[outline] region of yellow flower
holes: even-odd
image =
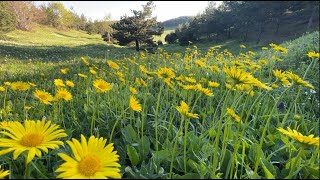
[[[0,179],[2,179],[11,173],[10,172],[9,170],[4,171],[6,170],[1,169],[1,165],[0,168]]]
[[[10,86],[11,84],[11,82],[4,82],[5,85]]]
[[[295,85],[300,85],[313,89],[315,88],[310,84],[307,82],[303,80],[297,75],[291,72],[288,72],[287,75],[293,82],[292,84]]]
[[[141,112],[142,108],[140,103],[138,101],[134,96],[130,96],[130,103],[129,101],[130,105],[130,108],[135,111],[140,112]]]
[[[194,114],[189,112],[189,106],[183,101],[181,101],[180,106],[176,106],[176,108],[178,111],[179,112],[184,116],[188,118],[199,118],[199,115],[198,114]]]
[[[24,106],[25,111],[26,110],[29,110],[33,107],[31,106]]]
[[[318,53],[312,52],[308,52],[307,56],[311,58],[314,57],[319,59],[320,58],[320,54]]]
[[[19,82],[12,82],[10,85],[12,90],[25,91],[29,89],[30,88],[30,84],[25,82],[17,81]]]
[[[58,87],[65,87],[65,83],[64,85],[63,80],[59,79],[55,79],[54,82],[54,84]]]
[[[203,61],[199,60],[195,60],[195,63],[200,67],[206,67],[205,63]]]
[[[240,48],[246,48],[246,46],[242,44],[241,46],[240,44]]]
[[[266,47],[262,47],[262,50],[268,50],[268,48]]]
[[[66,85],[70,87],[74,87],[74,83],[71,81],[67,80],[66,83]]]
[[[318,137],[314,137],[314,135],[312,134],[308,136],[305,136],[295,130],[290,129],[290,127],[287,127],[288,131],[282,128],[277,128],[277,130],[293,139],[301,143],[309,145],[314,145],[319,147],[320,138]]]
[[[87,78],[87,75],[80,73],[78,73],[78,76],[85,78]]]
[[[210,66],[211,70],[213,71],[220,72],[220,70],[218,66],[212,65],[214,66]]]
[[[139,66],[141,72],[145,74],[152,74],[154,73],[149,71],[142,65]]]
[[[88,70],[90,71],[90,73],[94,75],[98,73],[94,70],[92,69]]]
[[[240,117],[241,116],[239,116],[234,112],[235,111],[229,108],[227,108],[227,114],[231,117],[237,122],[241,122]]]
[[[198,83],[197,87],[197,91],[198,90],[207,96],[211,97],[212,95],[213,97],[213,93],[207,88],[203,88],[200,84],[200,87]]]
[[[71,93],[64,88],[59,88],[56,94],[56,98],[57,100],[64,99],[66,101],[68,101],[72,100],[72,96]]]
[[[192,83],[196,83],[196,79],[195,79],[191,77],[185,77],[185,81]]]
[[[286,73],[281,71],[282,70],[273,70],[273,73],[275,77],[279,80],[280,80],[283,85],[290,85],[290,82],[288,81]]]
[[[171,68],[161,68],[156,72],[159,78],[162,78],[167,79],[167,78],[171,79],[175,77],[175,74],[173,69]]]
[[[110,67],[114,69],[118,70],[119,68],[118,64],[110,60],[107,61],[107,62]]]
[[[137,90],[133,87],[130,86],[129,88],[131,93],[133,94],[137,94]]]
[[[25,151],[28,151],[26,162],[28,164],[36,156],[41,157],[42,154],[40,150],[44,151],[44,152],[48,153],[48,149],[55,149],[59,148],[59,145],[63,146],[63,142],[56,139],[67,136],[63,129],[58,129],[59,125],[51,124],[51,121],[39,120],[35,121],[36,120],[25,120],[24,127],[20,122],[16,121],[12,121],[7,127],[1,127],[4,131],[0,132],[0,133],[8,137],[0,138],[0,147],[3,148],[0,152],[0,156],[1,155],[14,151],[13,154],[14,161],[19,155]]]
[[[221,85],[219,83],[212,81],[208,81],[208,86],[212,87],[216,88],[214,87],[218,87]]]
[[[119,154],[118,156],[117,151],[113,151],[114,148],[113,143],[106,145],[107,140],[102,137],[98,138],[92,135],[88,140],[81,134],[81,143],[76,139],[72,138],[72,141],[67,141],[72,151],[73,157],[63,153],[58,153],[58,156],[64,160],[65,162],[59,166],[59,168],[54,171],[60,173],[56,178],[71,179],[90,179],[121,178],[120,169],[118,169],[122,166],[118,163],[119,159]]]
[[[49,93],[41,90],[37,90],[34,92],[34,96],[38,98],[42,103],[46,104],[47,105],[52,103],[50,102],[54,100],[53,96]]]
[[[61,69],[60,72],[63,74],[67,74],[69,70],[69,68],[63,68],[65,69]]]
[[[263,59],[262,59],[258,61],[259,63],[264,65],[267,64],[268,61]]]
[[[90,63],[83,57],[81,57],[82,60],[88,67]]]
[[[0,92],[4,92],[5,90],[6,89],[2,86],[0,86]]]
[[[232,81],[234,85],[239,84],[246,84],[255,86],[261,88],[269,90],[273,89],[272,88],[267,86],[261,82],[257,79],[253,77],[250,73],[248,73],[241,69],[237,69],[237,68],[233,66],[234,67],[228,68],[224,68],[224,70],[227,75]]]
[[[111,84],[107,82],[102,79],[98,79],[93,82],[93,86],[95,87],[97,92],[99,93],[106,92],[110,91],[112,89],[112,85]]]

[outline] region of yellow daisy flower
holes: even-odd
[[[120,68],[117,63],[114,62],[110,60],[107,61],[107,62],[110,67],[117,70]]]
[[[67,74],[69,70],[69,68],[64,68],[59,71],[63,74]]]
[[[72,100],[72,96],[70,92],[64,88],[59,88],[56,94],[56,98],[57,100],[64,99],[65,101],[69,101]]]
[[[167,78],[171,79],[175,77],[175,74],[173,69],[171,68],[161,68],[156,72],[159,78],[162,78],[167,79]]]
[[[29,89],[30,88],[30,84],[25,82],[17,81],[19,82],[12,82],[10,85],[12,90],[25,91]]]
[[[4,171],[6,170],[1,169],[1,165],[0,168],[0,179],[2,179],[11,173],[10,172],[9,170]]]
[[[235,111],[229,108],[227,108],[227,114],[231,117],[237,122],[241,122],[240,117],[241,116],[239,116],[234,112]]]
[[[301,143],[309,145],[314,145],[319,147],[320,138],[318,137],[314,137],[314,135],[312,134],[308,136],[305,136],[295,130],[290,129],[290,127],[286,128],[289,130],[286,130],[282,128],[277,128],[277,130],[293,139]]]
[[[63,129],[59,129],[59,125],[51,124],[51,121],[40,120],[34,121],[36,120],[25,120],[24,127],[20,122],[16,121],[12,121],[9,125],[5,127],[1,126],[4,131],[0,132],[0,133],[8,137],[0,138],[0,148],[2,148],[0,151],[0,156],[7,153],[14,151],[13,154],[14,161],[19,155],[25,151],[28,151],[27,159],[26,160],[26,165],[36,156],[41,157],[42,155],[41,150],[48,153],[48,149],[55,149],[59,148],[59,145],[63,146],[63,142],[58,140],[58,138],[65,137],[67,136]]]
[[[74,87],[74,83],[71,81],[67,80],[66,83],[66,85],[70,87]]]
[[[208,86],[213,87],[215,88],[220,86],[220,84],[216,82],[212,81],[208,81]]]
[[[295,85],[300,85],[313,89],[315,88],[310,84],[307,82],[303,80],[297,75],[291,72],[288,72],[286,75],[293,81],[292,84]]]
[[[101,137],[97,139],[95,136],[91,136],[87,141],[85,137],[81,134],[81,143],[76,139],[72,138],[72,141],[67,141],[72,151],[73,157],[63,153],[57,153],[65,162],[59,166],[59,168],[54,172],[58,172],[62,173],[58,175],[57,178],[72,179],[94,179],[117,178],[121,178],[120,169],[121,165],[116,161],[119,161],[119,156],[116,151],[113,151],[114,147],[112,142],[106,146],[106,142],[107,140]]]
[[[63,80],[59,79],[55,79],[54,82],[54,84],[58,87],[65,87],[65,83],[64,85]]]
[[[5,90],[6,89],[2,86],[0,86],[0,92],[4,92]]]
[[[320,58],[320,54],[315,52],[308,52],[307,56],[311,58],[314,57],[319,59]]]
[[[92,69],[88,70],[90,71],[90,73],[94,75],[98,73],[94,70]]]
[[[110,91],[112,89],[112,85],[111,84],[107,82],[102,79],[98,79],[93,82],[93,86],[95,87],[97,92],[100,93]]]
[[[189,106],[183,101],[181,101],[180,106],[176,106],[176,108],[178,111],[179,112],[184,116],[188,118],[199,118],[199,115],[198,114],[194,114],[189,112]]]
[[[78,73],[78,76],[85,78],[87,78],[87,75],[80,73]]]
[[[49,93],[45,91],[39,90],[37,90],[34,92],[34,96],[38,98],[42,103],[46,104],[46,105],[50,104],[52,103],[50,102],[54,100],[53,96]]]
[[[132,94],[137,94],[137,91],[134,87],[130,86],[129,89]]]
[[[130,103],[129,101],[130,107],[131,109],[138,112],[141,112],[142,108],[141,105],[138,101],[134,96],[130,96]]]

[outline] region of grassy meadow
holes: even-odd
[[[80,140],[82,134],[87,140],[91,136],[107,138],[107,144],[113,143],[114,149],[119,156],[118,161],[121,178],[161,178],[166,179],[197,178],[305,178],[318,179],[320,162],[319,135],[319,118],[319,30],[279,45],[271,44],[264,47],[253,44],[241,44],[235,41],[218,44],[196,44],[186,47],[175,45],[166,45],[159,47],[155,53],[137,52],[133,49],[106,44],[98,35],[90,35],[77,31],[60,31],[40,26],[30,32],[14,31],[6,34],[6,40],[0,40],[0,127],[1,131],[0,140],[0,166],[5,170],[10,170],[9,179],[18,178],[50,178],[65,177],[58,171],[67,158],[57,154],[65,153],[71,156],[75,146],[69,146],[72,138]],[[18,127],[13,121],[24,124],[25,120],[42,120],[56,124],[64,131],[65,135],[55,136],[64,144],[51,149],[31,150],[34,156],[22,151],[24,145],[29,147],[44,141],[45,135],[27,133],[20,141],[17,137],[23,132],[16,132],[13,127]],[[77,171],[75,166],[68,166],[70,172],[79,171],[86,167],[88,177],[94,174],[99,167],[89,163],[84,165],[80,161]],[[21,145],[12,145],[17,148],[17,153],[10,148],[12,143],[4,144],[10,137]],[[116,172],[117,164],[113,164],[110,171]],[[110,177],[118,177],[111,173]],[[19,135],[9,135],[15,132]],[[25,137],[32,138],[26,141]]]

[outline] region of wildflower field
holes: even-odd
[[[119,48],[100,45],[99,52],[93,56],[76,54],[84,51],[89,54],[96,49],[69,49],[66,54],[60,54],[64,47],[56,47],[48,51],[37,47],[31,55],[32,47],[25,51],[19,46],[2,46],[1,56],[6,53],[12,55],[1,61],[0,92],[0,178],[172,178],[176,179],[183,178],[307,178],[318,179],[320,162],[319,137],[319,32],[315,32],[279,45],[272,43],[267,46],[252,50],[244,44],[236,44],[236,53],[218,45],[205,48],[194,46],[182,47],[180,51],[173,52],[165,46],[152,53],[130,51]],[[16,69],[9,72],[5,68]],[[12,56],[18,60],[13,62]]]

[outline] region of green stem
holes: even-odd
[[[156,109],[155,116],[155,133],[156,143],[155,141],[156,145],[155,143],[156,151],[156,160],[158,163],[158,115],[160,103],[160,99],[162,90],[164,85],[162,84],[160,88],[159,93],[157,99]],[[159,167],[158,165],[157,167]]]
[[[271,110],[269,118],[268,118],[264,128],[263,131],[262,135],[260,139],[259,148],[260,150],[262,147],[263,141],[266,134],[266,131],[269,126],[270,121],[272,117],[272,115],[278,104],[282,97],[292,86],[289,87],[284,91],[283,92],[275,103]],[[258,167],[260,163],[260,160],[261,152],[262,151],[258,150],[255,165],[253,178],[257,178],[258,177],[257,173]]]
[[[112,129],[110,136],[109,143],[113,142],[112,141],[112,137],[116,126],[117,126],[118,122],[128,108],[126,109],[122,112],[121,116],[120,116],[117,118],[115,123]]]
[[[25,172],[24,179],[30,179],[30,163],[26,163],[26,167]]]
[[[216,178],[216,168],[218,164],[217,153],[218,155],[218,148],[220,135],[221,131],[220,131],[222,124],[222,119],[224,110],[227,103],[228,96],[230,95],[231,89],[234,87],[231,87],[227,92],[223,105],[222,109],[221,110],[220,118],[218,124],[218,132],[216,138],[215,136],[214,147],[215,145],[214,150],[216,150],[212,153],[214,153],[214,156],[212,156],[214,161],[213,163],[213,167],[212,178]],[[218,108],[216,111],[217,112]]]
[[[177,134],[176,135],[174,144],[173,149],[171,160],[170,168],[169,177],[171,180],[172,178],[173,162],[174,162],[175,152],[179,136],[182,132],[184,120],[183,116],[182,118],[179,130]]]

